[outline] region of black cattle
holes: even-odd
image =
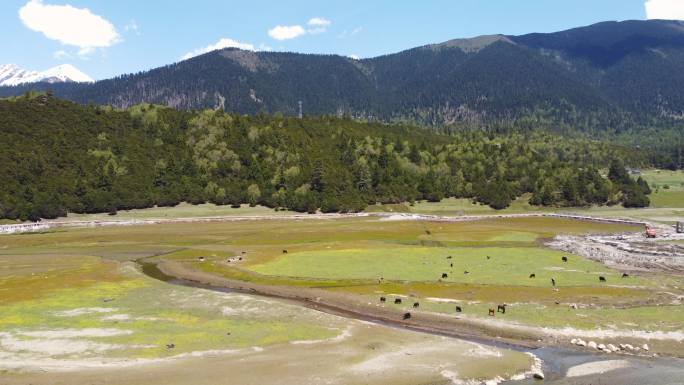
[[[242,254],[246,254],[246,251],[241,251]]]
[[[461,306],[456,306],[455,310],[459,313],[463,311],[462,310]]]
[[[382,303],[386,302],[386,298],[384,297],[380,297],[380,302],[384,302]]]
[[[554,278],[551,278],[551,282],[553,286],[556,286],[556,282]]]
[[[289,252],[285,249],[283,249],[282,253],[285,254],[287,254]]]
[[[495,313],[495,309],[490,308],[489,311],[488,315],[491,316],[495,316],[496,312]]]
[[[447,259],[452,259],[452,256],[448,256]]]
[[[175,348],[175,344],[171,343],[170,344],[166,344],[166,348],[168,349],[172,349]]]
[[[490,256],[485,257],[489,260],[490,258]]]
[[[450,263],[450,267],[453,267],[453,263]]]
[[[395,304],[400,304],[402,303],[402,299],[400,298],[396,298],[394,301]]]
[[[506,304],[501,304],[497,306],[497,312],[501,312],[505,314],[506,310]]]
[[[536,274],[534,273],[533,273],[529,275],[529,278],[536,278]]]
[[[568,262],[568,258],[565,256],[563,256],[562,259],[563,262]]]
[[[446,273],[442,273],[442,278],[448,278],[448,274]]]
[[[606,278],[603,276],[599,276],[599,281],[602,282],[606,282]]]
[[[629,275],[628,273],[623,273],[622,276],[622,278],[626,278],[630,276]]]
[[[420,302],[416,302],[413,304],[413,308],[418,308],[420,306],[419,303]]]
[[[241,257],[239,257],[238,260],[241,261],[244,259]]]
[[[197,258],[199,259],[198,260],[202,262],[205,261],[205,257],[201,256]]]
[[[404,320],[407,320],[411,318],[411,314],[412,313],[408,312],[404,314],[403,317]]]

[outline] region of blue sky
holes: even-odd
[[[417,46],[451,39],[496,33],[513,34],[555,31],[607,20],[659,18],[684,18],[684,0],[393,0],[362,1],[304,0],[300,1],[136,0],[1,0],[0,5],[0,35],[4,44],[0,54],[0,64],[13,63],[27,69],[42,70],[68,62],[96,79],[149,69],[176,61],[209,46],[238,45],[257,50],[278,50],[311,53],[330,53],[368,57],[391,53]],[[646,2],[651,2],[647,16]]]

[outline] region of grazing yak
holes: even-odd
[[[396,298],[394,301],[395,304],[400,304],[402,303],[402,299],[400,298]]]
[[[287,254],[288,252],[288,250],[287,249],[283,249],[282,252],[283,254]]]
[[[419,302],[415,302],[413,305],[413,308],[418,308],[420,306]]]
[[[626,278],[630,276],[629,275],[628,273],[623,273],[622,276],[622,278]]]
[[[447,256],[446,260],[447,259],[452,259],[452,256]]]
[[[606,282],[606,278],[603,276],[599,276],[599,281],[602,282]]]
[[[403,317],[404,320],[407,320],[411,318],[411,314],[412,313],[408,312],[404,314]]]
[[[455,308],[456,312],[460,313],[461,311],[462,313],[462,309],[461,306],[456,306]]]
[[[497,312],[502,312],[504,315],[506,312],[506,304],[499,304],[497,307]]]
[[[470,273],[470,272],[466,270],[465,269],[464,274],[466,274],[466,275]]]
[[[198,260],[201,262],[204,262],[205,261],[205,257],[201,256],[199,258],[198,256]]]
[[[533,273],[529,275],[529,278],[536,278],[536,274],[534,273]]]
[[[442,273],[442,278],[448,278],[448,274],[446,273]]]
[[[450,267],[453,267],[453,263],[450,263]]]
[[[562,259],[563,262],[568,262],[568,260],[567,256],[563,256]]]
[[[491,308],[489,308],[489,312],[488,315],[491,316],[495,316],[496,312],[495,309]]]
[[[166,347],[167,349],[171,349],[175,348],[175,344],[171,343],[167,344],[166,343]]]
[[[386,297],[380,297],[380,302],[384,302],[382,303],[386,302]]]
[[[488,261],[490,258],[490,256],[485,257],[487,258]]]

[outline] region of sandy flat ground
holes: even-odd
[[[568,369],[566,376],[569,377],[577,377],[595,374],[600,374],[619,369],[626,368],[630,366],[629,362],[625,360],[609,360],[603,361],[591,362],[574,366]]]
[[[476,378],[484,381],[488,377],[509,378],[521,372],[521,368],[529,368],[533,360],[527,355],[444,337],[439,337],[356,322],[348,337],[303,344],[289,343],[263,349],[249,349],[229,354],[219,353],[168,359],[150,363],[121,367],[49,372],[34,371],[25,373],[9,372],[0,376],[0,385],[35,384],[73,385],[88,384],[117,384],[140,385],[158,384],[173,385],[189,384],[200,385],[233,384],[249,385],[276,384],[292,385],[313,384],[389,384],[398,385],[459,383],[460,379]]]

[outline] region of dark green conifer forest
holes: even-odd
[[[517,129],[502,130],[466,129],[444,134],[410,125],[366,123],[330,116],[296,118],[273,115],[235,115],[216,110],[186,111],[144,104],[121,110],[94,105],[84,106],[42,94],[29,94],[0,101],[0,218],[27,220],[64,216],[69,212],[90,213],[156,206],[172,206],[184,201],[196,204],[206,202],[227,205],[251,204],[307,212],[356,212],[375,202],[390,203],[423,200],[438,201],[446,197],[470,198],[497,209],[505,208],[517,197],[530,192],[532,205],[571,206],[622,204],[628,207],[648,206],[649,187],[644,180],[633,181],[624,167],[648,165],[648,153],[576,135],[563,137],[550,131]]]

